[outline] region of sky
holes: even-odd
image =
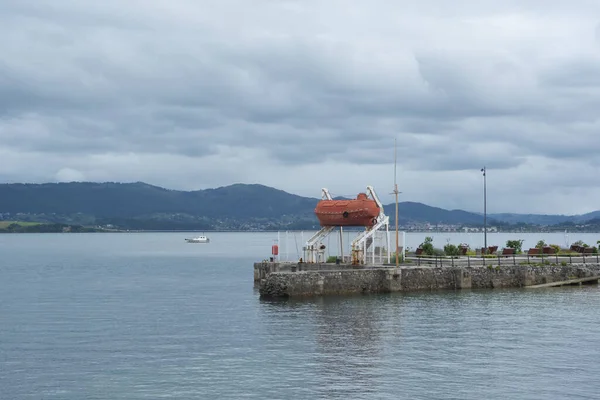
[[[416,201],[437,207],[482,212],[484,202],[482,169],[485,165],[487,212],[578,214],[600,209],[600,2],[596,0],[506,0],[502,2],[482,0],[368,0],[168,0],[105,0],[98,2],[75,0],[2,0],[0,10],[0,181],[37,183],[79,181],[143,182],[172,189],[195,190],[241,183],[259,183],[304,196],[319,197],[324,186],[334,195],[353,196],[371,184],[385,203],[394,201],[394,140],[397,144],[397,179],[400,201]]]

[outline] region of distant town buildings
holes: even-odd
[[[471,232],[483,232],[485,228],[481,227],[462,227],[462,229],[463,231],[468,233]],[[493,226],[487,228],[487,232],[498,232],[498,231],[497,227]]]
[[[483,232],[485,228],[481,227],[469,227],[462,224],[443,224],[421,223],[413,223],[399,226],[399,229],[406,231],[418,231],[420,232],[424,231],[447,232]],[[487,228],[487,232],[498,232],[498,228],[496,226],[492,226]]]
[[[321,227],[313,216],[298,216],[266,217],[214,218],[177,213],[173,214],[168,213],[139,217],[103,219],[79,213],[64,215],[53,213],[11,213],[3,211],[0,214],[0,222],[7,221],[33,222],[44,223],[56,223],[89,227],[105,230],[195,230],[238,231],[265,231],[288,230],[317,230]],[[504,232],[563,232],[567,230],[571,232],[600,232],[600,219],[581,223],[568,223],[552,225],[539,225],[527,223],[505,224],[500,223],[496,226],[487,226],[487,233]],[[473,222],[452,224],[442,223],[414,222],[406,222],[399,225],[400,230],[408,232],[442,232],[483,233],[484,226],[473,226]],[[390,230],[395,230],[394,226],[390,224]]]

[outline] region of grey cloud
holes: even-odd
[[[600,152],[596,120],[600,102],[600,50],[595,41],[599,22],[590,18],[600,7],[593,3],[568,4],[547,1],[488,3],[464,0],[453,3],[429,0],[401,7],[397,2],[380,0],[352,10],[343,2],[288,2],[197,1],[179,0],[124,3],[113,0],[91,4],[72,0],[39,1],[7,0],[0,5],[0,36],[9,39],[0,44],[0,150],[17,154],[37,154],[48,166],[48,175],[32,175],[25,164],[5,179],[65,176],[105,177],[113,174],[135,180],[158,174],[125,158],[118,169],[111,168],[112,157],[87,162],[89,156],[130,153],[187,167],[202,161],[210,165],[216,178],[260,181],[264,171],[299,171],[313,164],[336,165],[347,163],[379,170],[392,162],[393,138],[398,137],[404,169],[428,173],[477,171],[483,164],[505,172],[507,177],[537,157],[560,164],[584,160],[590,166],[597,165]],[[224,158],[232,154],[255,166],[231,170]],[[536,15],[538,9],[547,11],[544,19]],[[180,177],[182,186],[194,185]]]
[[[590,54],[588,57],[569,60],[557,63],[544,72],[540,78],[541,82],[548,85],[552,88],[561,88],[587,91],[597,89],[600,85],[600,54]]]

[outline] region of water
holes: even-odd
[[[300,301],[261,301],[253,284],[252,263],[269,255],[273,233],[211,233],[211,244],[185,244],[186,234],[92,234],[0,235],[0,399],[230,399],[253,398],[284,399],[326,398],[331,399],[450,399],[535,399],[564,398],[595,399],[599,397],[600,351],[598,347],[600,316],[596,309],[600,296],[599,286],[530,290],[460,291],[323,298]]]

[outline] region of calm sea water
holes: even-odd
[[[600,311],[600,291],[598,286],[554,289],[442,292],[324,298],[301,301],[261,301],[253,284],[252,262],[268,257],[274,234],[260,233],[211,233],[211,244],[185,244],[186,233],[142,234],[62,234],[0,235],[0,399],[236,399],[247,398],[290,399],[322,398],[333,399],[557,399],[561,398],[596,399],[600,397]]]

